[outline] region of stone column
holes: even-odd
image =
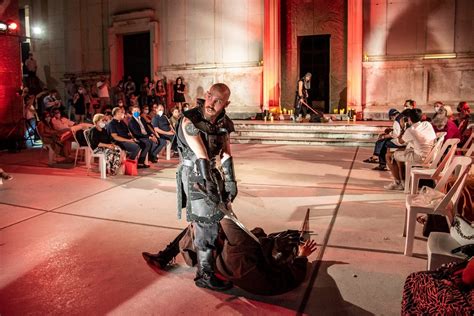
[[[362,63],[363,31],[363,0],[348,0],[347,29],[347,76],[347,97],[348,107],[354,108],[355,107],[358,113],[362,111]]]
[[[263,70],[263,108],[268,110],[272,107],[279,107],[280,105],[281,60],[280,43],[280,0],[264,0],[264,19]]]

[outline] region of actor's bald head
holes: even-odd
[[[221,96],[222,97],[227,99],[225,100],[228,100],[230,96],[231,93],[229,88],[226,84],[222,83],[217,83],[211,86],[210,91],[211,93],[216,92],[218,92]]]

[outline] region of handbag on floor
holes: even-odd
[[[450,232],[451,237],[457,241],[460,245],[464,245],[473,244],[474,242],[474,227],[468,222],[461,217],[459,216],[455,216],[451,227]]]
[[[137,168],[138,164],[137,160],[127,159],[126,158],[125,165],[125,175],[136,176],[138,175],[138,171]]]

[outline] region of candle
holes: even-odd
[[[274,122],[274,118],[272,114],[270,117],[270,120],[272,124]]]
[[[264,121],[266,124],[267,120],[267,116],[264,116]]]

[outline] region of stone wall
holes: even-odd
[[[170,84],[178,76],[183,76],[188,88],[186,95],[187,101],[194,102],[195,98],[199,96],[198,88],[208,89],[211,84],[220,81],[230,85],[232,92],[231,100],[233,105],[228,109],[236,116],[245,117],[260,111],[262,100],[262,68],[259,63],[263,58],[263,0],[221,0],[167,1],[163,0],[158,13],[160,22],[160,43],[159,66],[156,70],[159,77],[166,76]]]
[[[345,90],[347,83],[346,40],[346,19],[347,5],[345,0],[335,0],[331,1],[317,0],[287,0],[282,2],[282,94],[281,98],[283,107],[293,106],[296,83],[299,77],[298,50],[298,36],[331,34],[330,45],[331,52],[330,61],[330,97],[331,109],[336,108],[339,101],[341,92]]]
[[[391,107],[401,109],[406,98],[416,100],[419,107],[428,112],[432,111],[431,105],[438,100],[455,107],[461,101],[466,101],[471,104],[474,102],[474,70],[472,58],[458,59],[433,60],[392,61],[378,62],[363,62],[364,87],[366,107],[366,118],[379,118],[380,114],[384,115]]]
[[[10,132],[11,124],[19,120],[22,116],[22,110],[19,96],[17,93],[21,85],[21,70],[19,66],[21,64],[20,55],[20,45],[19,38],[17,37],[0,34],[0,122],[0,139],[5,137]],[[18,8],[18,1],[4,1],[0,3],[0,20],[3,21],[11,20],[16,21],[19,25]]]
[[[185,96],[186,102],[194,105],[197,98],[203,98],[205,93],[213,83],[219,82],[223,82],[227,84],[231,90],[230,105],[227,110],[232,118],[238,118],[245,119],[254,116],[256,112],[260,112],[260,107],[262,95],[262,67],[240,67],[236,68],[193,69],[167,70],[160,73],[168,78],[168,91],[172,90],[172,85],[176,77],[181,76],[185,77],[184,84],[186,85],[185,92]]]
[[[364,60],[363,67],[363,102],[366,107],[366,112],[372,113],[377,112],[383,113],[390,107],[401,107],[405,99],[414,99],[420,107],[428,111],[436,100],[455,106],[460,101],[473,102],[474,98],[474,27],[472,21],[472,12],[474,12],[474,2],[469,0],[448,1],[444,0],[420,0],[416,1],[406,0],[393,1],[385,0],[364,0]]]
[[[64,92],[63,80],[66,74],[90,76],[96,73],[107,73],[117,68],[116,61],[120,62],[120,58],[111,60],[109,48],[120,50],[121,45],[115,45],[116,38],[110,39],[110,28],[114,21],[114,16],[147,10],[155,15],[151,18],[159,24],[156,49],[152,54],[152,73],[156,79],[165,75],[172,81],[178,75],[184,76],[190,87],[194,87],[221,80],[233,86],[233,109],[240,112],[253,113],[259,111],[262,103],[262,74],[261,61],[263,57],[263,0],[112,0],[22,0],[21,5],[30,5],[33,21],[40,21],[44,24],[46,31],[44,39],[33,44],[32,48],[39,63],[38,77],[49,87]],[[188,96],[190,100],[197,98],[194,90],[188,90]]]

